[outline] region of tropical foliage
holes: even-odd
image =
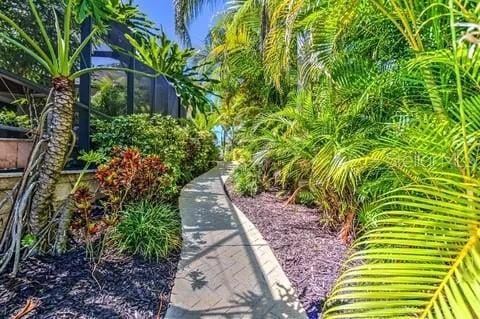
[[[479,36],[478,3],[473,1],[300,0],[259,1],[239,0],[231,1],[210,32],[207,62],[213,63],[219,82],[213,87],[222,97],[218,121],[229,133],[232,151],[248,153],[236,174],[237,189],[251,195],[262,187],[277,187],[290,192],[290,201],[314,203],[328,213],[328,222],[336,224],[345,242],[360,235],[353,245],[353,252],[326,305],[325,318],[479,318],[480,300],[476,293],[480,282],[478,190],[478,141],[480,102],[478,95]],[[181,32],[204,1],[180,0],[176,2]]]
[[[109,116],[117,116],[126,114],[126,85],[117,79],[113,79],[109,77],[104,77],[97,80],[95,84],[97,91],[92,97],[92,107],[100,112]]]
[[[31,125],[30,120],[28,115],[18,115],[13,111],[6,110],[2,110],[1,112],[0,110],[0,124],[6,125],[7,126],[11,126],[23,128],[29,128]]]
[[[200,70],[203,65],[188,65],[196,55],[196,50],[192,49],[181,49],[178,44],[168,39],[164,32],[157,36],[141,37],[139,39],[126,35],[130,43],[136,51],[135,58],[153,70],[157,74],[161,74],[174,85],[184,107],[188,109],[195,116],[197,112],[203,113],[210,111],[214,108],[211,98],[212,92],[207,89],[206,84],[216,82],[205,73]]]
[[[21,240],[24,230],[24,220],[28,220],[31,234],[36,238],[37,250],[46,246],[45,240],[40,239],[41,233],[48,222],[49,212],[52,202],[52,194],[69,153],[74,115],[74,79],[91,70],[76,71],[76,65],[82,50],[98,31],[95,30],[77,47],[72,49],[72,23],[74,16],[74,4],[72,0],[68,1],[63,13],[63,28],[56,10],[52,10],[56,37],[52,38],[49,34],[46,26],[33,0],[28,0],[30,11],[38,29],[36,33],[40,34],[40,41],[32,37],[16,22],[4,13],[0,11],[0,20],[2,24],[8,26],[9,33],[4,32],[0,33],[0,38],[23,52],[39,64],[50,77],[52,88],[35,134],[34,146],[20,184],[15,190],[14,197],[9,224],[1,242],[0,251],[5,252],[0,262],[0,271],[4,270],[13,258],[13,274],[17,273],[21,252]],[[47,114],[49,118],[48,125],[46,125]]]
[[[134,115],[117,117],[112,120],[97,120],[94,124],[93,140],[97,149],[110,156],[117,146],[124,148],[138,148],[143,154],[158,156],[168,167],[173,183],[172,195],[176,195],[180,186],[191,180],[195,176],[206,171],[214,165],[217,158],[217,152],[213,142],[213,135],[208,131],[197,130],[190,120],[180,120],[158,115],[150,116],[146,114],[136,114]]]
[[[39,82],[47,82],[49,78],[44,69],[36,61],[32,61],[31,57],[23,50],[4,40],[0,40],[0,67],[5,70],[13,72]],[[42,35],[38,32],[38,28],[34,18],[32,17],[28,1],[5,0],[0,3],[0,11],[9,17],[19,25],[21,25],[24,31],[37,41],[42,41]],[[53,38],[55,34],[55,27],[52,6],[58,1],[51,0],[47,1],[35,1],[38,11],[42,17],[45,17],[45,21],[49,21],[45,25],[46,32]],[[13,28],[3,23],[0,26],[0,33],[7,32],[14,32]]]

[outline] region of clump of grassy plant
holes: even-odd
[[[114,244],[122,251],[140,255],[149,260],[158,260],[169,256],[173,252],[180,249],[182,241],[181,234],[181,223],[178,211],[175,207],[166,204],[143,201],[137,203],[133,203],[125,207],[121,214],[121,220],[115,228],[112,235]]]

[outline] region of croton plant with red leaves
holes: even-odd
[[[122,148],[116,148],[112,159],[107,163],[98,167],[96,175],[98,180],[101,192],[108,198],[108,204],[115,210],[119,210],[125,202],[148,199],[154,199],[161,194],[160,190],[164,187],[169,186],[168,169],[158,156],[150,155],[146,156],[141,154],[139,150],[134,148],[120,149]]]

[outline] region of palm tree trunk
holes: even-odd
[[[260,39],[260,53],[263,54],[265,47],[265,43],[266,37],[269,31],[269,20],[268,5],[267,0],[262,0],[261,20]]]
[[[32,199],[30,219],[30,224],[33,234],[38,235],[47,221],[46,211],[52,203],[52,196],[54,192],[57,181],[64,167],[71,137],[71,132],[73,123],[74,105],[74,86],[72,80],[65,77],[58,77],[53,79],[54,93],[53,91],[54,101],[51,113],[51,121],[46,132],[49,138],[44,157],[41,162],[37,188]]]

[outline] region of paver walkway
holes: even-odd
[[[304,310],[300,304],[288,279],[285,275],[269,246],[255,227],[229,200],[224,189],[224,183],[233,168],[231,164],[220,163],[217,167],[194,180],[183,189],[179,202],[182,219],[184,240],[181,257],[169,308],[166,315],[166,319],[215,318],[252,318],[256,319],[273,318],[306,318]]]

